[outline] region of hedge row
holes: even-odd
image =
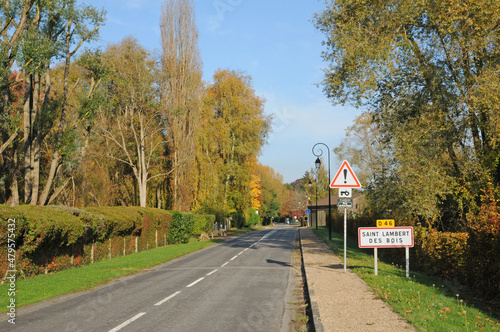
[[[414,247],[410,249],[410,269],[456,281],[467,286],[477,295],[484,298],[500,300],[500,262],[498,258],[500,253],[500,233],[497,228],[490,227],[496,223],[489,218],[488,227],[472,228],[467,232],[460,233],[444,232],[419,226],[414,226]],[[353,219],[349,219],[347,223],[347,230],[349,237],[358,238],[358,227],[372,227],[376,226],[376,220],[372,218],[358,217]],[[377,251],[380,258],[399,265],[405,265],[405,251],[398,248],[387,248]],[[333,220],[332,228],[335,232],[342,233],[344,225],[343,216],[339,216]]]
[[[203,232],[210,232],[216,216],[174,212],[159,209],[135,207],[97,207],[81,209],[62,206],[52,206],[44,207],[27,205],[16,207],[0,205],[0,274],[2,279],[8,269],[8,233],[10,229],[7,224],[15,224],[16,267],[21,276],[27,277],[43,273],[48,273],[113,257],[146,250],[171,243],[185,242],[193,235],[199,235]],[[170,237],[176,231],[174,219],[185,218],[188,229],[182,231],[185,237],[182,242]]]

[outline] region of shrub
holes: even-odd
[[[482,202],[480,211],[477,215],[472,213],[468,216],[469,226],[469,245],[466,260],[467,282],[477,293],[486,298],[500,300],[500,261],[498,257],[500,250],[500,210],[493,192],[491,189],[486,189],[484,194],[481,198]]]
[[[192,235],[193,231],[193,227],[192,214],[186,213],[182,213],[175,211],[177,212],[173,212],[172,221],[169,228],[169,243],[173,244],[178,243],[187,243]]]
[[[257,211],[252,208],[250,208],[250,216],[247,224],[250,226],[253,226],[258,225],[258,224],[260,220],[259,216],[257,213]]]
[[[200,236],[203,232],[208,233],[211,231],[216,218],[215,215],[203,214],[198,214],[196,213],[191,215],[193,222],[193,235]]]
[[[272,218],[270,217],[264,217],[262,221],[262,225],[265,226],[270,225],[272,221]]]
[[[238,228],[241,228],[245,226],[246,222],[246,220],[244,216],[241,212],[238,211],[231,214],[232,221],[232,225]]]

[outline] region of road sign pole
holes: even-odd
[[[405,248],[406,264],[406,277],[409,278],[409,247],[407,247]]]
[[[376,277],[378,274],[378,248],[374,248],[374,273]]]
[[[344,273],[346,273],[346,251],[347,229],[347,208],[344,208]]]

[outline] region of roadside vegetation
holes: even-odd
[[[465,289],[446,280],[411,271],[411,260],[410,264],[410,278],[406,278],[405,266],[399,266],[382,261],[378,261],[378,276],[374,276],[373,250],[359,249],[356,240],[348,237],[347,246],[347,267],[359,276],[380,298],[391,306],[393,310],[403,317],[420,331],[500,331],[500,322],[498,311],[485,304],[476,302],[467,294]],[[333,250],[334,254],[343,259],[343,234],[332,233],[332,240],[328,241],[328,228],[320,227],[316,232],[325,243]]]

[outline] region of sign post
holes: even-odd
[[[407,226],[409,227],[362,227],[358,228],[358,243],[360,248],[391,248],[404,247],[406,256],[406,277],[409,277],[409,248],[414,246],[414,240],[413,227]],[[379,274],[378,273],[377,269],[378,267],[376,250],[374,253],[375,265],[375,275]]]
[[[345,160],[342,164],[329,187],[332,188],[339,188],[339,197],[343,197],[348,198],[352,197],[352,188],[360,188],[361,184],[352,170],[347,160]],[[343,202],[340,198],[338,202],[338,207],[344,207],[344,273],[346,273],[346,261],[347,259],[346,254],[347,250],[346,246],[347,240],[347,207],[352,207],[353,205],[352,200],[344,199],[343,198]],[[350,206],[348,205],[350,200]]]

